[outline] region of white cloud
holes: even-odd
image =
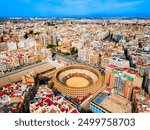
[[[63,15],[61,14],[68,15],[84,15],[96,13],[114,13],[119,11],[120,12],[131,11],[135,10],[137,5],[138,5],[145,1],[138,0],[136,1],[130,0],[119,2],[119,0],[42,0],[44,1],[36,0],[39,2],[35,2],[35,7],[38,12],[42,14],[42,13],[47,15],[48,14],[53,13]],[[26,1],[31,1],[29,0],[23,0]]]

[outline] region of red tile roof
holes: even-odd
[[[72,112],[71,110],[71,113],[78,113],[78,112],[75,108]]]

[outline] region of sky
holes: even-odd
[[[146,16],[150,17],[150,0],[0,0],[1,2],[0,13],[0,17],[50,17],[66,17],[85,16],[91,17],[100,16]]]

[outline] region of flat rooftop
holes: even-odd
[[[114,113],[130,113],[131,111],[131,102],[126,99],[125,98],[121,96],[116,94],[112,94],[109,96],[108,96],[104,94],[100,93],[99,95],[92,100],[92,104],[93,103],[101,109],[107,112]]]
[[[55,68],[55,67],[51,65],[51,64],[47,62],[42,62],[44,63],[40,63],[28,66],[21,69],[19,69],[15,71],[11,72],[7,74],[4,74],[0,75],[0,87],[2,87],[8,84],[15,83],[13,82],[18,82],[22,80],[22,76],[27,73],[31,71],[34,71],[39,74],[50,70]]]

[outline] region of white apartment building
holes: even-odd
[[[11,41],[7,43],[8,49],[10,51],[18,49],[17,48],[17,43],[13,41]]]
[[[78,59],[85,62],[85,61],[89,61],[89,54],[90,50],[86,47],[83,48],[78,50]]]
[[[111,65],[111,64],[122,68],[129,67],[130,67],[129,61],[127,60],[122,59],[118,57],[112,57],[109,61],[109,65]]]

